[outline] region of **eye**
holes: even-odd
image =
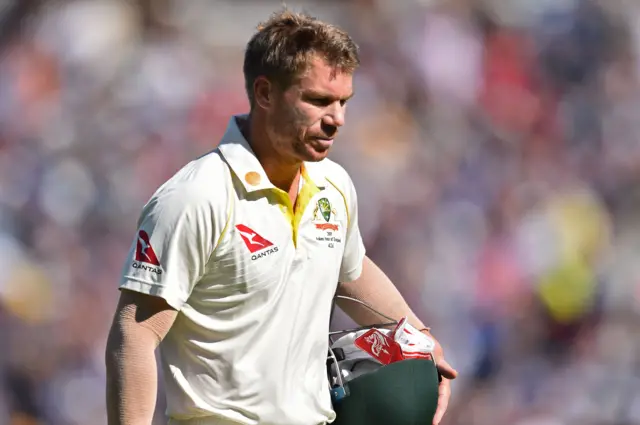
[[[331,105],[332,102],[333,104],[333,100],[329,98],[323,97],[316,97],[312,98],[309,98],[308,101],[313,104],[317,106],[324,107]]]

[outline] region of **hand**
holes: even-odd
[[[447,409],[451,393],[451,383],[450,381],[456,378],[458,374],[456,370],[444,359],[444,353],[440,344],[431,334],[427,333],[436,342],[436,347],[434,351],[434,355],[438,371],[441,377],[438,393],[439,393],[437,409],[433,421],[433,425],[439,425]]]

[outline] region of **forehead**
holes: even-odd
[[[304,73],[300,76],[296,82],[298,87],[301,91],[312,91],[340,97],[347,97],[351,95],[353,91],[352,85],[353,83],[353,77],[351,73],[346,72],[342,72],[338,69],[328,64],[322,58],[314,57],[310,62]]]

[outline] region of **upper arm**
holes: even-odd
[[[173,309],[180,310],[189,297],[195,285],[205,273],[210,259],[226,225],[226,199],[220,200],[210,195],[210,191],[203,190],[190,186],[167,189],[154,196],[142,211],[138,228],[130,249],[123,271],[120,287],[164,299]]]
[[[149,345],[149,348],[155,349],[169,331],[179,313],[162,298],[131,291],[125,289],[121,291],[119,300],[114,317],[107,345],[109,351],[124,346],[127,340]]]

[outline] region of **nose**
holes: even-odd
[[[333,106],[329,112],[325,117],[325,124],[336,127],[342,127],[345,123],[345,107],[338,102],[336,102]]]

